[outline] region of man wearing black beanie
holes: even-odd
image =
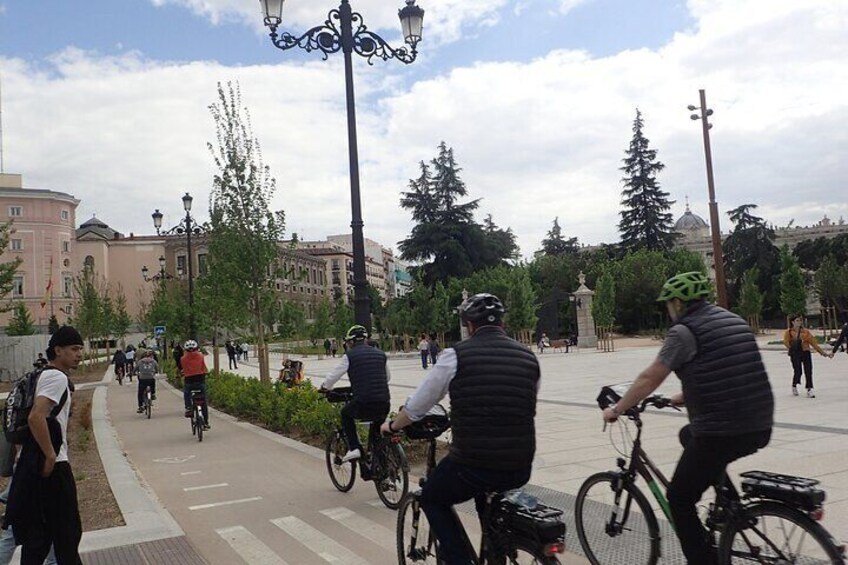
[[[16,541],[22,545],[21,565],[41,565],[53,545],[58,565],[81,565],[78,549],[82,534],[75,482],[68,459],[67,446],[67,429],[71,400],[71,388],[67,372],[78,367],[82,359],[83,341],[78,331],[71,326],[62,326],[51,336],[46,353],[49,363],[37,380],[33,404],[28,420],[32,438],[24,443],[16,470],[7,508],[7,523],[13,527]]]

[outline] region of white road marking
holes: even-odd
[[[202,473],[202,471],[191,471],[187,472],[183,472],[179,474],[181,474],[181,476],[193,475]]]
[[[227,542],[234,551],[246,562],[251,565],[288,565],[287,562],[280,558],[275,552],[242,526],[236,526],[227,528],[215,529],[216,533]]]
[[[341,565],[368,565],[368,562],[338,543],[330,537],[294,516],[290,516],[271,520],[272,523],[329,563],[337,563]]]
[[[396,550],[396,532],[379,524],[344,507],[338,507],[320,511],[322,514],[338,522],[352,531],[368,539],[378,545],[391,551]]]
[[[217,484],[214,484],[183,488],[184,492],[198,491],[203,490],[209,489],[218,488],[229,486],[228,483],[221,483]]]
[[[170,457],[154,459],[153,462],[162,463],[179,464],[184,463],[196,457],[195,455],[191,455],[187,456],[175,457]]]
[[[262,497],[252,497],[248,498],[227,501],[198,505],[188,507],[189,511],[199,510],[217,507],[237,504],[262,500]]]

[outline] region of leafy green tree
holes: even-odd
[[[780,252],[781,265],[780,284],[780,305],[783,312],[786,316],[806,315],[807,295],[804,278],[796,258],[790,254],[788,247],[784,245]]]
[[[488,214],[484,220],[482,228],[487,245],[483,248],[486,252],[483,260],[484,264],[498,265],[505,259],[517,260],[520,256],[519,249],[516,238],[510,227],[505,230],[498,227],[494,222],[491,214]]]
[[[542,242],[542,250],[545,255],[556,256],[575,253],[579,251],[578,238],[574,237],[570,238],[565,238],[562,233],[562,229],[558,221],[558,217],[555,217],[551,230],[547,233],[547,237]]]
[[[6,312],[13,308],[13,303],[5,299],[12,291],[14,287],[14,279],[18,269],[23,261],[20,257],[15,257],[13,260],[0,263],[0,312]],[[0,257],[4,254],[8,247],[12,231],[12,222],[0,224]]]
[[[817,293],[823,306],[835,306],[839,311],[844,312],[848,303],[848,266],[844,265],[839,265],[833,255],[827,255],[822,260],[819,267],[814,276],[814,286]]]
[[[74,282],[76,301],[75,309],[74,326],[79,332],[83,338],[88,340],[90,345],[96,339],[102,335],[103,319],[103,310],[101,302],[103,294],[93,269],[86,267],[75,277]]]
[[[522,341],[529,343],[531,339],[530,331],[535,328],[538,321],[536,314],[536,295],[528,271],[524,265],[518,265],[509,270],[510,287],[505,297],[505,304],[507,311],[504,321],[508,331]]]
[[[738,310],[741,315],[748,320],[752,327],[757,328],[759,327],[758,321],[763,309],[764,297],[758,286],[758,281],[760,277],[758,268],[754,267],[747,272],[743,276],[740,289]]]
[[[276,266],[278,253],[277,242],[283,238],[285,224],[283,211],[272,212],[270,208],[276,188],[276,181],[263,161],[259,143],[253,134],[247,109],[242,107],[240,90],[229,83],[225,89],[219,82],[218,89],[218,100],[210,109],[216,128],[217,146],[208,145],[216,166],[211,197],[211,231],[209,239],[209,255],[215,257],[215,268],[221,270],[221,276],[229,278],[237,288],[237,294],[232,298],[240,300],[250,314],[255,328],[261,382],[270,382],[263,308],[273,297],[274,293],[269,281]]]
[[[52,313],[48,321],[48,333],[51,335],[57,331],[60,327],[56,315]]]
[[[114,316],[112,320],[111,334],[119,340],[123,340],[127,333],[132,322],[131,318],[127,310],[127,304],[126,297],[121,286],[119,284],[117,291],[114,304]]]
[[[317,345],[319,341],[321,341],[331,335],[333,328],[333,323],[331,317],[331,306],[328,299],[324,299],[318,305],[315,312],[315,317],[308,330],[309,338],[313,346]]]
[[[669,200],[669,193],[662,191],[656,175],[664,169],[664,164],[657,160],[657,151],[649,148],[649,141],[643,134],[644,123],[641,112],[637,109],[633,127],[633,136],[620,169],[625,175],[622,181],[625,187],[622,193],[622,207],[619,229],[622,235],[621,245],[629,250],[645,249],[651,251],[666,251],[672,248],[675,238],[672,215],[669,211],[674,201]]]
[[[759,275],[756,285],[764,294],[764,312],[767,317],[774,314],[778,307],[778,290],[774,284],[780,273],[780,252],[774,244],[775,233],[763,219],[752,213],[758,207],[753,204],[746,204],[729,211],[728,215],[735,225],[733,231],[724,241],[722,246],[725,265],[725,271],[731,302],[739,302],[735,299],[740,293],[743,275],[755,267]]]
[[[24,303],[20,301],[16,301],[13,310],[13,315],[6,329],[6,334],[10,336],[17,336],[32,335],[36,333],[36,329],[28,309]]]
[[[660,327],[665,322],[664,312],[657,307],[656,299],[664,283],[670,275],[670,263],[663,253],[641,250],[626,255],[622,260],[612,264],[614,269],[613,273],[616,283],[616,317],[625,334],[647,329]]]
[[[348,329],[354,324],[354,316],[353,309],[350,304],[346,304],[340,296],[334,301],[333,316],[333,329],[337,342],[340,348]]]
[[[597,280],[594,298],[592,305],[592,314],[597,326],[608,328],[612,326],[615,320],[615,281],[613,275],[606,269]]]

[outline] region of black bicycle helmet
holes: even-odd
[[[503,304],[497,296],[487,293],[478,293],[465,300],[460,306],[460,314],[463,322],[470,322],[476,325],[484,325],[493,324],[501,320],[505,312],[505,308]]]

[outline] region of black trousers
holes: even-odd
[[[78,508],[77,493],[72,471],[68,462],[60,462],[55,464],[53,472],[46,478],[38,478],[38,499],[45,521],[44,535],[33,536],[22,545],[21,565],[42,565],[52,545],[59,565],[82,565],[78,550],[82,534],[81,522]]]
[[[373,402],[363,403],[354,399],[343,407],[341,411],[341,422],[350,450],[359,449],[363,449],[357,433],[355,420],[364,420],[372,422],[369,431],[369,439],[373,436],[379,433],[379,428],[385,420],[390,410],[390,404],[388,401],[382,402]]]
[[[813,386],[812,369],[812,356],[810,351],[802,351],[799,353],[791,356],[791,361],[793,369],[793,386],[796,386],[800,384],[802,368],[805,376],[805,388],[810,389],[814,388]]]
[[[152,394],[155,395],[156,393],[156,383],[155,379],[138,379],[138,395],[137,393],[138,407],[141,408],[144,403],[144,394],[147,386],[150,386]]]
[[[698,517],[696,505],[708,487],[719,485],[727,479],[726,468],[728,464],[740,458],[754,453],[768,444],[771,434],[771,430],[750,433],[734,436],[720,436],[692,437],[689,425],[681,429],[679,437],[684,449],[676,468],[667,493],[670,509],[679,540],[689,565],[715,565],[715,559],[710,550],[705,531]]]

